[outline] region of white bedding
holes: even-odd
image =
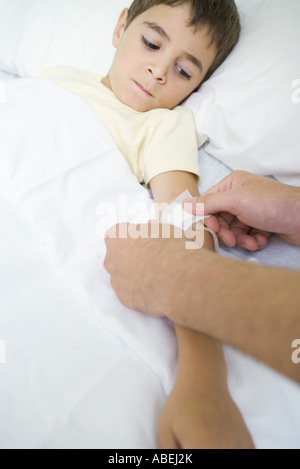
[[[104,242],[100,235],[102,202],[118,208],[119,196],[125,195],[132,201],[139,201],[149,208],[152,202],[146,190],[139,185],[96,115],[77,97],[44,80],[29,79],[14,81],[7,85],[6,103],[0,106],[0,175],[1,179],[0,266],[0,338],[6,349],[5,363],[0,363],[0,447],[55,448],[69,447],[102,448],[155,448],[155,434],[160,412],[173,384],[176,368],[176,345],[172,327],[168,321],[146,317],[122,307],[111,289],[108,276],[101,265],[105,254]],[[229,382],[232,393],[242,412],[258,448],[300,448],[300,387],[252,359],[226,346],[225,351],[229,369]],[[274,237],[265,252],[255,255],[260,262],[296,268],[300,266],[300,249],[288,246]],[[230,170],[201,151],[199,155],[202,172],[201,191],[221,178]],[[145,221],[150,214],[138,212],[124,217],[130,221]],[[223,250],[224,254],[248,257],[238,250]],[[102,224],[108,224],[104,216]]]
[[[12,80],[18,77],[16,77],[16,76],[9,73],[0,69],[0,80],[4,80],[7,81]]]

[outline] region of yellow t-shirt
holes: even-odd
[[[107,128],[119,149],[126,159],[132,171],[141,183],[149,183],[152,178],[159,174],[169,171],[186,171],[199,176],[197,137],[193,115],[191,111],[177,106],[174,110],[156,109],[146,112],[138,112],[120,102],[115,96],[113,92],[100,81],[102,77],[98,74],[68,67],[55,67],[44,72],[41,76],[49,79],[59,85],[80,96],[93,108]]]

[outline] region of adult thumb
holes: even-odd
[[[228,212],[234,215],[235,207],[232,191],[225,191],[227,192],[206,193],[199,197],[187,199],[183,202],[185,210],[190,213],[197,214],[212,215],[221,212]]]

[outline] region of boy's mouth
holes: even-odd
[[[140,89],[145,95],[149,97],[153,97],[153,95],[144,88],[143,87],[143,86],[139,84],[139,83],[134,80],[134,82],[138,89]]]

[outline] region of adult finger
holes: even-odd
[[[241,233],[241,234],[237,236],[237,244],[240,248],[249,250],[250,251],[258,251],[262,250],[267,246],[269,238],[271,234],[266,232],[260,231],[255,229],[251,229],[248,234],[245,234]]]

